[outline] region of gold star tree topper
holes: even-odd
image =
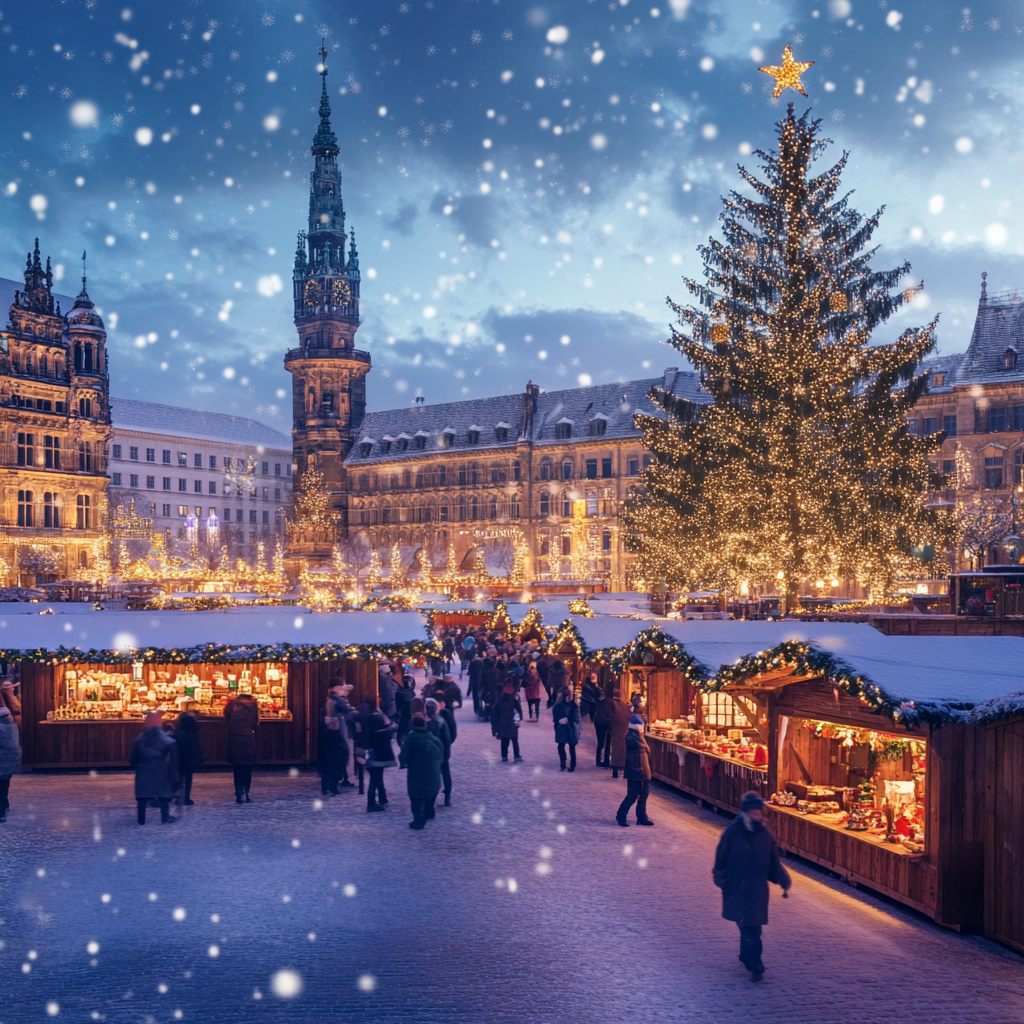
[[[800,75],[811,67],[814,62],[797,62],[793,60],[791,47],[788,43],[784,50],[781,66],[761,66],[759,71],[772,76],[776,79],[773,99],[777,99],[785,88],[792,88],[806,97],[807,93],[800,81]]]

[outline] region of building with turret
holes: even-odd
[[[16,290],[9,311],[9,325],[0,332],[0,472],[3,482],[0,529],[0,575],[28,586],[69,578],[87,579],[97,559],[105,556],[101,518],[105,513],[107,448],[110,432],[109,383],[104,324],[88,294],[83,260],[82,290],[67,313],[62,314],[59,296],[55,296],[49,257],[43,267],[38,239],[24,269],[24,288]]]
[[[356,349],[356,335],[359,325],[360,279],[358,255],[353,235],[346,232],[337,139],[330,123],[326,58],[324,49],[318,126],[311,149],[315,164],[311,173],[307,229],[299,234],[293,270],[293,305],[299,345],[285,355],[285,368],[292,374],[293,434],[293,458],[299,480],[312,463],[322,472],[337,526],[311,531],[294,530],[291,547],[314,558],[327,552],[347,524],[343,464],[365,410],[365,378],[370,368],[370,354]]]

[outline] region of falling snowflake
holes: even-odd
[[[379,30],[379,34],[384,37],[388,36],[391,30],[389,25],[385,24],[380,26]]]
[[[229,59],[232,61],[236,61],[240,59],[240,52],[234,49],[229,52]]]
[[[315,27],[314,31],[317,36],[328,37],[331,35],[331,29],[326,23],[322,22]]]
[[[72,98],[74,94],[70,88],[65,86],[60,90],[59,95],[62,99],[66,100]]]
[[[541,188],[537,188],[534,193],[536,197],[541,198],[546,194],[545,189]]]
[[[459,369],[454,372],[455,378],[461,380],[465,378],[465,372],[463,369]]]
[[[386,379],[390,378],[391,372],[389,368],[385,367],[380,371],[382,376]]]
[[[261,25],[264,27],[271,27],[275,23],[275,19],[273,15],[266,11],[261,17]]]
[[[133,229],[135,226],[135,215],[134,211],[129,211],[124,218],[126,226],[130,229]]]
[[[16,90],[15,95],[19,98],[24,98],[28,91],[28,87],[24,85],[19,85]]]
[[[506,41],[512,41],[514,34],[511,29],[505,29],[502,33],[502,38]]]
[[[237,95],[241,95],[245,92],[246,88],[245,83],[237,83],[234,87],[234,91]]]
[[[525,178],[518,177],[514,179],[514,183],[517,188],[521,188],[525,187],[526,182]]]
[[[404,126],[399,129],[397,133],[398,137],[403,139],[407,138],[410,134],[410,130]]]
[[[121,127],[124,122],[124,118],[122,114],[118,113],[111,115],[110,120],[112,124],[116,127]]]
[[[294,54],[291,50],[286,50],[282,52],[279,59],[283,63],[287,63],[291,62],[294,58]]]
[[[836,109],[831,112],[831,120],[834,122],[842,122],[845,118],[845,112],[841,109]]]
[[[446,120],[442,122],[441,127],[442,132],[446,133],[450,131],[453,126],[453,122],[450,120]]]
[[[437,48],[435,45],[431,45],[426,48],[426,52],[428,56],[433,56],[437,54]]]
[[[269,199],[262,199],[260,203],[261,208],[266,209],[270,207],[271,203]]]
[[[212,67],[213,63],[213,54],[209,52],[203,55],[201,63],[204,68],[208,68]]]
[[[74,60],[74,52],[69,50],[65,50],[62,55],[63,59],[70,61]]]
[[[684,58],[688,56],[688,51],[684,48],[679,48],[677,51],[677,57]]]
[[[575,368],[580,366],[581,362],[580,358],[576,357],[571,360],[571,366]]]
[[[247,214],[253,214],[255,211],[255,206],[251,205],[247,205],[245,209]]]
[[[475,45],[482,43],[483,39],[482,33],[478,30],[474,30],[471,35],[471,42]]]
[[[177,231],[172,229],[168,233],[168,239],[172,241],[176,241],[179,236]]]
[[[643,55],[649,58],[653,55],[653,51],[651,47],[644,47],[642,51]]]
[[[741,84],[741,90],[746,96],[752,93],[753,87],[751,83],[745,82]]]

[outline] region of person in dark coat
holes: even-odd
[[[479,716],[482,712],[481,679],[484,666],[484,660],[479,649],[475,649],[468,666],[469,677],[468,692],[472,700],[474,713]]]
[[[452,783],[450,769],[450,756],[453,739],[447,721],[440,713],[440,702],[432,697],[424,701],[427,720],[427,729],[441,741],[443,749],[443,760],[441,766],[441,773],[444,795],[444,806],[450,806],[451,800]]]
[[[390,666],[383,663],[378,674],[378,701],[381,711],[397,725],[398,721],[398,712],[395,698],[399,686],[392,674]]]
[[[257,749],[256,736],[259,725],[259,712],[257,703],[252,695],[243,693],[228,702],[225,708],[224,715],[228,723],[227,761],[233,765],[234,787],[237,804],[251,802],[249,794],[251,784],[253,767],[257,762]]]
[[[515,697],[513,684],[508,684],[492,706],[490,718],[492,729],[492,735],[500,740],[502,761],[507,762],[509,745],[511,741],[515,761],[519,762],[523,760],[520,754],[518,730],[521,719],[521,703]]]
[[[422,830],[427,820],[434,816],[434,802],[441,785],[441,766],[444,754],[441,741],[428,731],[426,719],[421,715],[413,715],[412,728],[403,745],[399,759],[400,767],[407,770],[407,790],[410,800],[413,817],[410,828]]]
[[[626,759],[624,776],[627,781],[627,793],[617,811],[616,820],[620,826],[628,827],[627,815],[631,806],[636,802],[636,819],[638,825],[653,826],[653,822],[647,814],[647,802],[649,794],[651,774],[650,759],[650,749],[645,737],[643,720],[637,715],[633,715],[630,720],[626,741]]]
[[[614,717],[614,697],[608,696],[601,699],[596,706],[594,714],[594,721],[597,740],[596,763],[598,767],[610,767],[611,734]]]
[[[183,783],[183,805],[193,806],[194,802],[191,798],[191,793],[194,774],[203,764],[197,719],[186,711],[179,716],[174,732],[174,738],[177,745],[178,767]]]
[[[593,721],[596,707],[603,695],[598,685],[597,673],[592,672],[581,688],[580,709],[581,716],[585,718],[589,717]]]
[[[162,729],[162,714],[156,711],[147,714],[144,721],[145,730],[135,738],[130,755],[130,764],[135,770],[135,791],[138,825],[145,825],[146,809],[151,799],[156,799],[159,803],[162,823],[179,820],[170,816],[170,802],[179,784],[177,746],[172,736]]]
[[[497,656],[490,648],[482,662],[480,691],[481,697],[481,714],[489,718],[493,707],[501,692],[498,683]]]
[[[463,697],[461,689],[457,683],[451,675],[447,675],[441,680],[433,695],[438,700],[443,700],[447,708],[453,712],[456,707],[461,707]]]
[[[581,736],[582,724],[579,706],[573,698],[569,687],[563,687],[553,708],[552,713],[556,741],[561,770],[566,770],[566,746],[569,746],[569,772],[574,772],[576,767],[576,747]]]
[[[397,765],[392,744],[392,738],[398,727],[378,709],[373,709],[368,703],[359,707],[365,707],[365,720],[369,746],[367,750],[365,763],[369,777],[367,792],[367,812],[383,811],[389,803],[384,784],[384,769]]]
[[[352,710],[347,698],[353,687],[339,678],[331,679],[331,685],[325,704],[324,719],[326,748],[321,763],[322,792],[337,795],[339,786],[352,788],[353,784],[348,778],[347,768],[349,756],[349,750],[347,720]]]
[[[713,883],[722,890],[723,918],[736,922],[740,932],[740,959],[755,980],[760,980],[765,970],[762,960],[761,927],[768,923],[769,881],[779,885],[786,897],[792,884],[789,874],[780,862],[772,835],[763,822],[763,800],[756,792],[748,792],[742,797],[740,814],[725,829],[717,847],[713,872]]]
[[[619,771],[625,770],[626,760],[626,739],[630,719],[634,713],[631,705],[621,700],[617,693],[613,700],[611,710],[610,761],[613,772],[613,778],[618,778]]]
[[[553,660],[552,656],[545,651],[536,662],[537,670],[542,682],[542,684],[548,696],[547,707],[550,708],[553,704],[552,690],[549,681],[550,668]]]
[[[400,746],[410,729],[411,713],[410,703],[416,695],[414,678],[409,675],[403,675],[402,684],[396,692],[395,696],[398,712],[397,739]]]
[[[561,660],[556,658],[551,664],[546,682],[549,694],[548,707],[552,707],[557,699],[560,692],[567,682],[567,671],[564,664]]]
[[[20,730],[7,704],[0,704],[0,823],[6,821],[9,808],[9,791],[12,776],[19,770],[22,757],[22,750],[20,740]]]

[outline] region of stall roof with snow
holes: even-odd
[[[86,613],[78,605],[71,614],[64,614],[60,603],[49,605],[31,605],[36,614],[11,613],[5,608],[0,609],[0,648],[7,652],[58,652],[76,648],[82,651],[161,651],[190,652],[189,660],[199,660],[196,649],[207,645],[244,650],[287,646],[306,650],[309,658],[313,648],[353,648],[376,649],[426,643],[426,619],[418,612],[387,611],[311,614],[301,608],[276,606],[208,611],[113,612],[101,611]]]

